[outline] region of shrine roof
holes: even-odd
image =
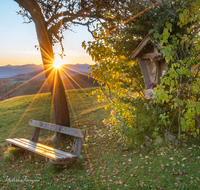
[[[153,45],[155,45],[153,46],[160,50],[162,49],[162,48],[161,44],[157,41],[156,40],[152,40],[150,36],[148,34],[141,42],[137,47],[132,53],[130,57],[133,58],[135,58],[142,50],[149,42]]]

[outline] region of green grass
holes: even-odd
[[[71,108],[70,112],[72,128],[80,127],[87,132],[87,138],[82,149],[81,158],[73,164],[64,166],[56,166],[46,162],[43,157],[20,151],[15,155],[18,150],[8,149],[8,145],[4,140],[9,137],[19,137],[30,138],[33,128],[28,125],[29,118],[49,122],[54,122],[53,112],[51,113],[51,94],[40,94],[35,99],[35,95],[11,98],[0,103],[0,166],[0,189],[7,189],[71,189],[123,189],[196,189],[200,188],[200,147],[199,138],[193,139],[185,143],[181,142],[176,144],[165,144],[161,147],[154,145],[147,149],[138,150],[128,149],[117,142],[117,138],[111,135],[108,128],[102,122],[103,119],[108,117],[109,113],[102,107],[108,103],[98,104],[96,96],[91,95],[92,89],[86,89],[87,94],[80,90],[70,90],[68,101],[70,100],[74,111],[75,117]],[[53,134],[42,129],[40,140],[47,143]],[[69,144],[65,143],[63,148],[69,149]],[[28,106],[32,103],[32,106]]]

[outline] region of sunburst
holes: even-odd
[[[62,66],[63,65],[65,64],[64,60],[59,57],[61,56],[57,56],[56,54],[55,59],[53,63],[53,67],[57,69],[60,69]]]

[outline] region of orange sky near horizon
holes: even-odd
[[[35,48],[35,45],[38,45],[38,42],[35,29],[34,23],[26,24],[23,23],[23,18],[15,12],[19,10],[18,4],[11,0],[7,0],[5,1],[0,1],[0,18],[5,18],[0,20],[0,66],[4,66],[9,64],[14,65],[36,64],[38,65],[42,64],[41,56],[40,51]],[[65,31],[63,43],[65,50],[66,57],[64,59],[65,64],[86,64],[84,63],[90,64],[94,64],[91,58],[85,51],[82,47],[82,43],[85,39],[85,42],[94,40],[89,32],[88,32],[86,27],[81,26],[77,26],[72,28],[74,32],[69,31]],[[58,44],[54,48],[54,53],[62,53]]]

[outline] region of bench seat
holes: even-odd
[[[81,152],[82,140],[83,142],[86,134],[85,131],[79,129],[53,124],[35,120],[29,120],[29,125],[34,127],[32,135],[30,139],[30,140],[24,138],[20,138],[6,139],[6,141],[10,143],[12,146],[25,149],[32,152],[40,155],[46,157],[46,160],[51,162],[55,164],[69,164],[69,163],[78,159],[80,155]],[[44,129],[52,131],[63,134],[69,135],[74,137],[73,144],[72,143],[71,153],[65,152],[54,148],[49,146],[38,143],[39,133],[40,133],[40,129]]]
[[[34,153],[36,153],[43,156],[47,158],[47,160],[48,160],[53,163],[64,163],[71,162],[77,159],[78,157],[76,155],[59,150],[40,143],[33,142],[33,141],[22,138],[16,138],[12,139],[6,139],[6,141],[11,143],[11,144],[16,146],[30,151]]]

